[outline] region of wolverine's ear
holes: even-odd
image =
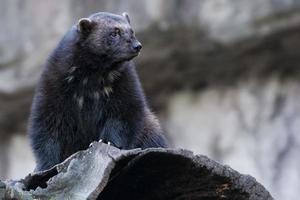
[[[125,12],[121,14],[123,15],[121,16],[125,17],[125,18],[130,25],[130,19],[128,13]]]
[[[82,18],[80,19],[79,20],[77,26],[77,28],[80,32],[85,33],[90,32],[93,26],[93,23],[91,19],[87,18]]]

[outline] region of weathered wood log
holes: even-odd
[[[227,166],[222,165],[202,155],[194,155],[190,151],[178,149],[167,149],[155,148],[144,150],[137,149],[131,150],[120,150],[114,147],[101,143],[94,142],[89,149],[82,151],[76,153],[67,159],[62,163],[46,171],[30,174],[23,179],[16,181],[8,181],[0,182],[0,199],[84,199],[97,199],[101,200],[120,199],[142,200],[193,199],[208,199],[212,200],[217,199],[244,200],[269,200],[273,199],[267,190],[251,176],[241,174]]]

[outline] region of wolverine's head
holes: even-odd
[[[81,44],[86,49],[96,55],[108,57],[106,58],[119,62],[131,60],[133,58],[138,55],[142,47],[141,43],[136,39],[134,32],[130,24],[130,20],[128,14],[124,12],[122,15],[118,15],[102,12],[94,14],[87,18],[83,18],[78,21],[77,28],[78,33],[79,31]]]

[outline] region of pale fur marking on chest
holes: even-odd
[[[113,90],[111,86],[106,86],[103,88],[103,92],[108,98],[110,94],[111,93],[113,92]]]
[[[84,84],[82,85],[86,85],[88,82],[88,78],[86,77],[84,78],[82,83]]]
[[[79,109],[82,109],[84,101],[84,100],[83,96],[81,96],[76,100],[78,101],[78,105]]]
[[[91,93],[87,94],[90,98],[92,98],[96,101],[97,101],[101,98],[100,97],[101,94],[107,97],[109,97],[112,92],[113,94],[113,90],[112,86],[108,85],[109,86],[101,86],[101,89],[99,90],[92,91]],[[73,95],[73,99],[76,101],[79,108],[80,109],[84,108],[83,107],[84,102],[84,98],[86,98],[84,94],[78,95],[79,94],[75,92]],[[111,80],[111,81],[114,80],[120,76],[120,73],[116,71],[112,71],[107,78]],[[86,77],[82,80],[82,84],[85,86],[87,85],[88,81],[88,77]],[[102,85],[104,83],[104,79],[101,75],[98,79],[100,84]],[[65,79],[67,79],[69,83],[70,82],[74,79],[74,76],[70,76]],[[71,70],[74,72],[76,69]]]
[[[94,91],[93,96],[95,100],[99,100],[100,96],[99,92],[98,91]]]
[[[70,83],[74,78],[74,76],[70,76],[66,77],[67,82]]]

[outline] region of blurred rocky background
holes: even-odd
[[[69,27],[80,18],[99,11],[107,11],[117,13],[128,12],[138,37],[144,45],[140,57],[136,59],[138,69],[146,94],[153,109],[158,115],[174,147],[186,148],[208,156],[243,173],[251,174],[271,192],[276,199],[298,200],[300,183],[300,103],[300,0],[148,0],[34,0],[0,0],[0,179],[12,178],[16,179],[22,177],[34,169],[34,160],[26,136],[26,128],[33,92],[44,62],[49,54]]]

